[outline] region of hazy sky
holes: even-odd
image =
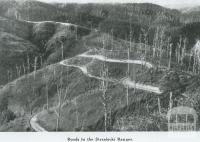
[[[117,2],[121,2],[125,3],[127,2],[136,3],[134,2],[141,3],[146,2],[158,4],[166,7],[173,8],[181,8],[185,7],[196,6],[200,5],[200,0],[40,0],[38,1],[49,2],[65,2],[63,3],[70,2],[89,3],[87,2],[92,3],[103,3],[108,2],[106,3],[110,2],[108,3]]]

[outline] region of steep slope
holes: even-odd
[[[54,109],[56,109],[58,105],[58,94],[60,90],[62,94],[62,124],[60,130],[70,130],[81,129],[78,127],[86,127],[86,129],[92,130],[91,128],[87,128],[91,125],[95,126],[97,122],[101,120],[103,116],[103,110],[101,94],[101,89],[99,89],[100,84],[100,80],[94,78],[90,78],[86,76],[78,69],[65,67],[56,63],[34,73],[26,75],[3,87],[0,91],[1,100],[6,97],[10,97],[9,98],[8,108],[14,112],[19,113],[19,118],[22,117],[24,112],[30,114],[36,113],[44,108],[46,104],[47,98],[47,93],[46,86],[48,86],[48,101],[49,107],[53,109],[48,112],[45,111],[38,115],[41,124],[48,126],[50,131],[55,129],[55,116]],[[126,106],[126,97],[125,88],[121,85],[113,83],[109,83],[108,95],[110,108],[114,112],[117,110]],[[135,95],[130,95],[130,103],[136,101],[140,101],[141,98],[145,98],[146,93],[138,91],[138,97],[135,101]],[[78,113],[80,112],[78,121],[73,121],[76,119],[71,119],[77,114],[76,109],[78,109]],[[94,129],[99,130],[103,129],[102,123],[99,127]],[[74,102],[76,102],[78,106],[74,106]],[[130,90],[130,94],[135,92]],[[70,113],[72,115],[67,115]],[[119,100],[121,103],[119,104]]]
[[[1,17],[0,18],[0,27],[1,31],[7,32],[11,34],[13,34],[27,40],[29,40],[31,35],[33,24],[22,21],[14,20]]]
[[[27,70],[25,69],[27,65],[26,58],[27,58],[27,54],[32,54],[34,57],[34,50],[36,50],[37,49],[35,45],[28,41],[13,35],[5,32],[0,32],[0,64],[1,62],[0,70],[1,72],[0,81],[1,79],[0,84],[4,84],[12,80],[17,77],[21,76],[23,74],[27,73]]]
[[[30,55],[34,56],[37,50],[37,48],[29,39],[31,33],[31,29],[32,25],[28,23],[12,20],[0,17],[0,30],[1,28],[0,37],[0,46],[1,54],[0,59],[1,65],[0,69],[2,74],[0,76],[1,79],[0,82],[1,85],[8,83],[7,82],[12,80],[22,75],[22,74],[27,73],[27,55],[32,54]]]
[[[176,71],[180,68],[187,67],[187,61],[178,62],[175,54],[168,55],[177,49],[180,37],[187,39],[186,45],[188,51],[194,46],[195,40],[199,38],[199,23],[192,23],[184,25],[180,21],[180,12],[168,9],[152,4],[110,4],[106,5],[102,4],[55,4],[53,5],[35,1],[27,1],[20,3],[13,1],[3,1],[0,5],[0,49],[0,61],[1,65],[0,85],[3,84],[0,89],[0,111],[5,112],[9,117],[4,120],[0,115],[0,131],[30,131],[30,125],[26,123],[32,118],[37,118],[40,125],[49,131],[53,131],[56,129],[58,113],[61,113],[59,130],[64,131],[101,131],[105,129],[104,122],[105,105],[103,101],[107,100],[108,122],[108,130],[123,130],[123,128],[116,128],[118,121],[131,118],[133,122],[131,130],[165,130],[167,126],[159,127],[167,119],[158,113],[158,98],[161,98],[161,104],[164,114],[167,110],[169,105],[169,92],[173,90],[173,97],[179,101],[184,99],[186,105],[196,99],[197,101],[193,104],[199,112],[198,86],[200,81],[198,77],[193,74]],[[109,81],[108,85],[107,96],[102,96],[102,80]],[[108,78],[102,77],[102,66],[107,67]],[[169,51],[170,43],[173,43],[173,50]],[[89,51],[79,56],[75,56],[86,51]],[[191,93],[190,98],[194,99],[191,100],[186,97]],[[172,38],[169,44],[167,38]],[[195,83],[196,88],[190,88]],[[165,120],[163,122],[157,121],[159,119]],[[151,38],[145,40],[145,36]],[[127,72],[128,66],[131,71]],[[129,39],[135,42],[128,42]],[[187,53],[184,59],[188,58]],[[130,53],[128,58],[128,49]],[[62,106],[59,105],[61,100]],[[126,77],[130,74],[130,78]],[[184,95],[181,93],[188,93]]]
[[[39,22],[35,22],[16,20],[9,19],[1,17],[0,16],[1,41],[2,55],[0,60],[2,63],[2,79],[0,84],[5,84],[8,80],[12,80],[21,75],[25,73],[33,71],[35,65],[37,64],[37,69],[48,64],[56,63],[57,62],[64,58],[73,56],[84,51],[85,47],[83,46],[82,37],[90,33],[90,29],[89,29],[68,23],[62,23],[50,21]],[[9,53],[9,56],[8,56],[4,53]],[[63,53],[63,57],[61,56]],[[10,75],[6,74],[9,73]]]
[[[161,97],[164,102],[162,106],[164,110],[168,108],[168,94],[152,93],[151,89],[148,90],[148,87],[139,88],[137,83],[149,84],[153,89],[152,85],[159,85],[161,79],[166,73],[162,71],[156,71],[151,80],[148,76],[153,72],[149,72],[147,67],[147,73],[142,71],[143,63],[138,64],[131,67],[135,62],[130,63],[131,72],[135,71],[137,74],[137,80],[136,84],[129,88],[128,107],[127,104],[127,93],[125,81],[126,81],[126,75],[127,61],[120,59],[124,56],[117,55],[113,57],[108,51],[105,55],[113,58],[113,60],[107,58],[105,60],[98,58],[98,54],[102,53],[95,49],[94,51],[85,53],[76,57],[70,58],[63,62],[65,64],[57,64],[51,65],[30,74],[28,74],[4,86],[0,91],[0,101],[8,97],[8,108],[18,114],[17,120],[25,116],[22,114],[37,115],[38,123],[47,130],[52,131],[56,130],[57,113],[60,112],[61,116],[59,130],[66,131],[85,130],[96,131],[100,131],[104,130],[104,108],[102,94],[101,83],[105,78],[109,83],[106,97],[108,108],[109,120],[109,130],[113,130],[113,126],[116,122],[116,118],[119,118],[129,114],[134,110],[140,109],[140,111],[135,111],[135,117],[146,117],[145,124],[146,125],[156,124],[159,117],[152,116],[153,112],[158,110],[155,101],[156,103],[157,97]],[[108,67],[108,77],[102,78],[100,72],[103,64]],[[157,126],[146,129],[139,129],[142,130],[154,130]],[[171,77],[165,77],[163,82],[169,78],[170,78],[168,82],[170,85]],[[176,89],[183,88],[181,83],[174,82],[180,86]],[[79,69],[86,67],[87,73]],[[141,124],[140,125],[134,124],[134,126],[139,128]],[[133,85],[136,78],[133,75]],[[146,105],[148,105],[150,110],[147,111]],[[118,58],[115,62],[112,61],[116,58]],[[147,63],[143,65],[148,67]],[[47,103],[49,109],[47,112]],[[150,119],[154,119],[150,122],[148,120]],[[94,54],[94,58],[90,56]],[[177,94],[178,97],[181,94]],[[132,58],[137,58],[133,56]]]

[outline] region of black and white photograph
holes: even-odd
[[[200,0],[0,0],[0,132],[166,132],[200,132]]]

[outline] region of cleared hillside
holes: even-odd
[[[185,13],[148,3],[138,4],[51,4],[39,2],[34,0],[20,2],[1,0],[0,5],[0,73],[0,114],[0,131],[31,131],[34,125],[39,125],[49,131],[153,131],[163,131],[167,130],[167,122],[166,114],[169,108],[170,97],[173,101],[173,107],[182,105],[192,107],[197,111],[199,116],[200,106],[199,87],[200,81],[199,76],[200,70],[199,63],[199,55],[195,52],[199,50],[195,39],[200,39],[199,32],[199,23],[194,21],[197,16],[196,11]]]
[[[66,66],[59,64],[51,65],[30,74],[24,76],[4,86],[0,91],[1,100],[4,98],[9,98],[8,108],[14,112],[19,112],[17,119],[24,118],[24,113],[34,115],[38,113],[37,117],[39,120],[38,122],[41,126],[50,131],[55,131],[56,127],[57,114],[59,110],[59,93],[61,98],[60,123],[59,131],[78,131],[82,130],[99,131],[104,131],[104,110],[102,102],[102,96],[101,83],[105,78],[109,83],[107,92],[106,90],[109,112],[109,130],[116,130],[115,125],[116,121],[125,115],[130,115],[132,110],[136,110],[141,107],[140,111],[136,111],[135,117],[147,117],[144,121],[145,125],[149,127],[148,129],[142,128],[142,131],[148,130],[153,131],[157,126],[157,121],[161,119],[166,119],[160,116],[154,117],[153,112],[158,110],[157,104],[155,103],[158,97],[161,98],[162,103],[162,107],[165,112],[168,107],[168,92],[174,88],[177,90],[173,97],[179,98],[181,93],[185,90],[181,90],[185,85],[183,82],[190,80],[186,76],[186,80],[180,80],[184,74],[182,73],[169,73],[157,71],[153,69],[154,73],[149,76],[149,72],[141,72],[142,66],[137,65],[130,69],[132,73],[134,70],[137,74],[137,78],[132,77],[133,81],[137,79],[136,83],[140,83],[161,86],[165,93],[160,95],[139,89],[129,88],[129,96],[128,107],[127,104],[127,93],[126,86],[123,85],[124,82],[116,81],[127,77],[126,72],[127,63],[119,64],[115,62],[109,62],[109,60],[102,61],[97,59],[92,59],[80,56],[78,56],[70,59],[66,60]],[[108,68],[108,76],[104,78],[100,77],[101,64],[105,64]],[[87,66],[88,74],[79,69],[78,66],[82,67]],[[141,124],[135,124],[132,126],[139,128]],[[49,110],[47,112],[47,94],[48,96],[48,106]],[[93,52],[87,52],[87,55],[92,55]],[[158,130],[165,130],[164,125],[163,128],[159,128]],[[95,55],[102,52],[95,51]],[[154,119],[150,123],[148,119]],[[152,127],[152,122],[156,127]],[[147,104],[150,108],[146,108]]]
[[[89,29],[68,23],[59,23],[51,21],[43,22],[35,22],[15,20],[5,18],[1,17],[0,20],[0,24],[1,34],[0,38],[1,42],[1,46],[0,47],[2,51],[1,53],[2,55],[0,59],[2,66],[1,70],[2,72],[0,84],[4,84],[20,76],[33,71],[35,65],[37,70],[43,66],[58,62],[62,59],[73,56],[82,52],[85,51],[85,47],[81,45],[83,45],[82,37],[90,33]]]

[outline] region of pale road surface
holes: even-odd
[[[150,64],[150,63],[138,60],[123,60],[113,59],[105,58],[104,56],[96,55],[90,55],[82,54],[78,56],[81,57],[90,58],[94,58],[103,61],[110,62],[121,63],[125,63],[138,64],[148,66],[146,67],[150,68],[154,66]],[[152,85],[147,85],[136,83],[133,81],[128,80],[130,79],[126,79],[120,82],[122,83],[122,84],[129,87],[130,88],[134,88],[142,90],[149,92],[152,92],[158,94],[158,95],[162,93],[162,92],[158,87],[150,86]],[[64,66],[72,67],[80,69],[86,76],[100,80],[106,80],[111,82],[115,82],[118,80],[111,79],[107,79],[95,76],[92,75],[88,73],[87,68],[88,67],[84,66],[71,65],[66,62],[70,59],[67,59],[68,60],[61,61],[60,64]],[[35,131],[40,132],[48,132],[38,124],[37,117],[38,114],[36,114],[30,121],[31,126]],[[69,58],[71,59],[73,58]]]
[[[35,115],[31,118],[30,123],[31,127],[37,132],[47,132],[47,130],[46,130],[38,124],[38,117],[37,119],[38,114]]]
[[[31,21],[21,20],[19,21],[23,21],[28,23],[39,24],[47,22],[51,22],[56,23],[67,26],[74,25],[70,23],[65,23],[52,21]]]
[[[128,86],[130,88],[135,88],[141,90],[147,91],[148,92],[152,92],[157,94],[161,94],[163,92],[157,87],[155,87],[150,85],[146,85],[138,83],[136,83],[133,81],[131,81],[127,79],[126,79],[121,82],[124,86]],[[63,62],[60,62],[60,64],[65,66],[79,68],[83,73],[89,77],[94,78],[100,80],[106,80],[112,82],[117,82],[117,80],[107,79],[95,76],[92,75],[87,72],[87,68],[83,66],[84,67],[73,65],[69,65]]]
[[[122,60],[106,58],[106,57],[99,55],[86,55],[86,53],[84,54],[78,55],[81,57],[97,59],[102,61],[118,63],[128,63],[135,64],[144,65],[149,68],[152,68],[153,66],[153,65],[147,62],[139,60]],[[135,88],[140,89],[146,91],[153,92],[157,94],[161,94],[162,93],[159,89],[158,87],[155,87],[132,82],[132,81],[125,80],[121,83],[123,84],[130,87],[131,88]],[[48,132],[44,128],[39,125],[37,117],[38,113],[31,118],[30,123],[31,127],[37,132]],[[96,76],[94,76],[88,73],[86,66],[83,66],[69,65],[65,63],[66,59],[65,61],[61,61],[60,64],[66,66],[78,68],[86,75],[89,77],[98,79],[99,80],[105,80],[105,78],[101,78]],[[40,24],[46,22],[55,22],[53,21],[41,21],[35,22],[33,21],[19,20],[22,21],[35,24]],[[73,26],[78,27],[75,25],[70,23],[66,23],[56,22],[54,23],[60,24],[64,26]],[[108,81],[112,82],[116,82],[116,80],[106,79]],[[79,27],[90,30],[89,28],[82,27],[82,26],[77,26]],[[1,20],[3,20],[2,18]]]
[[[149,68],[152,68],[153,66],[151,63],[140,60],[125,60],[113,59],[105,57],[101,55],[92,55],[82,54],[78,56],[82,57],[89,58],[97,59],[103,61],[117,63],[127,63],[134,64],[143,65]]]
[[[18,20],[21,21],[34,24],[39,24],[47,22],[51,22],[65,26],[71,26],[78,27],[89,30],[92,30],[90,29],[89,28],[78,25],[70,23],[57,22],[53,21],[32,21],[22,20]],[[93,28],[93,30],[94,30],[94,29]]]
[[[143,65],[149,68],[152,68],[153,66],[151,63],[140,60],[126,60],[112,59],[105,57],[101,55],[86,55],[87,52],[80,55],[79,56],[81,57],[97,59],[102,61],[120,63],[129,63],[134,64]],[[152,85],[147,85],[136,83],[127,79],[126,79],[121,82],[122,84],[131,88],[134,88],[146,91],[151,92],[158,94],[161,94],[162,92],[158,87],[150,86]],[[86,66],[81,66],[65,64],[67,60],[64,61],[61,61],[60,64],[65,66],[79,68],[83,73],[89,77],[94,78],[101,80],[105,80],[105,78],[101,78],[96,76],[94,76],[88,73]],[[42,132],[46,132],[46,130],[40,126],[37,122],[37,116],[38,114],[34,115],[30,121],[31,126],[35,131]],[[41,21],[35,22],[33,21],[19,20],[22,21],[35,24],[39,24],[47,22],[55,22],[53,21]],[[56,22],[54,23],[60,24],[64,26],[73,26],[77,27],[78,26],[77,25],[69,23]],[[106,79],[107,81],[116,82],[116,80]],[[85,27],[79,26],[78,27],[81,27],[85,29],[92,30],[90,29]],[[1,18],[0,20],[6,20]],[[95,31],[97,31],[96,28]]]
[[[143,65],[147,66],[148,68],[152,68],[153,66],[153,65],[147,62],[138,60],[122,60],[106,58],[104,56],[100,55],[92,55],[82,54],[78,56],[80,57],[91,58],[95,59],[94,58],[102,61],[118,63],[127,63]],[[157,87],[155,87],[150,85],[146,85],[138,83],[136,83],[127,79],[126,79],[121,82],[122,84],[131,88],[134,88],[146,91],[151,92],[158,94],[160,94],[163,92]],[[80,66],[67,64],[68,58],[67,60],[61,61],[60,64],[65,66],[79,68],[83,73],[89,77],[98,79],[99,80],[105,80],[105,78],[101,78],[101,77],[94,76],[88,73],[87,68],[86,66]],[[107,81],[116,82],[116,80],[108,79],[106,79]]]

